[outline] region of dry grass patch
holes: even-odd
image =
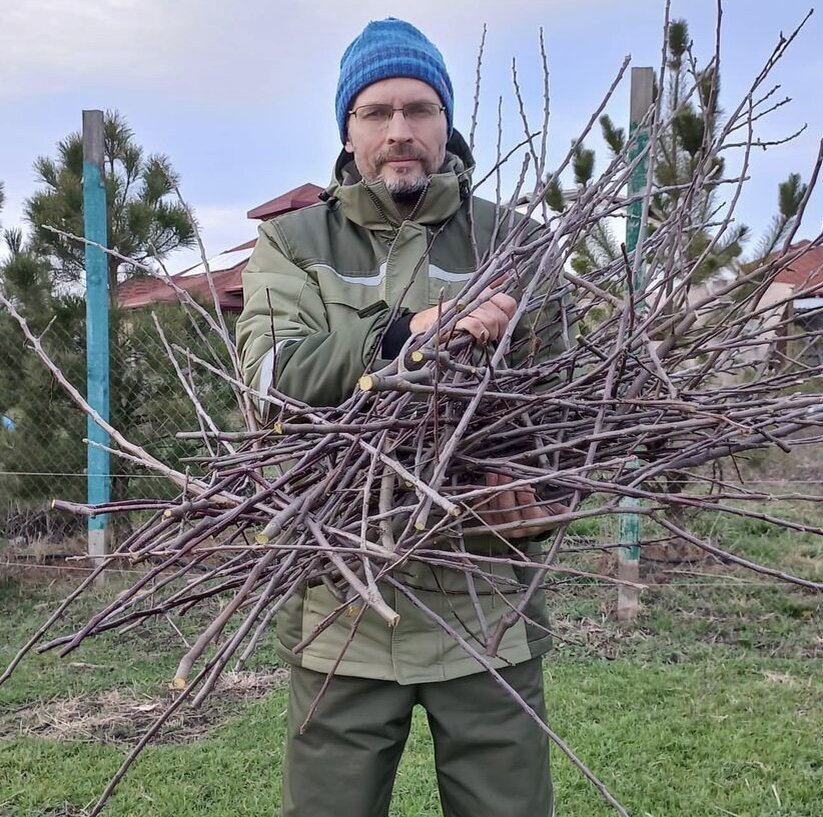
[[[100,693],[19,706],[0,717],[0,739],[21,736],[36,736],[59,741],[113,744],[130,743],[134,737],[143,734],[173,701],[174,693],[170,691],[161,696],[137,695],[128,690],[112,689]],[[224,674],[215,690],[199,708],[183,707],[171,717],[155,740],[156,743],[181,744],[196,741],[225,723],[227,716],[249,702],[261,699],[287,681],[288,671],[283,668],[267,672],[246,671]]]

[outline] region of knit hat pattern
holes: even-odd
[[[336,116],[342,143],[346,141],[347,121],[351,103],[362,90],[373,83],[390,78],[405,77],[421,80],[431,86],[438,94],[445,109],[450,136],[453,128],[453,89],[441,52],[411,23],[390,17],[383,20],[370,22],[363,31],[349,46],[344,53],[340,65],[340,72],[335,101]]]

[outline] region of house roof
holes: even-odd
[[[143,307],[158,303],[178,302],[176,286],[201,299],[212,300],[205,264],[200,263],[173,276],[173,286],[166,277],[143,276],[127,280],[118,286],[118,301],[121,307],[131,309]],[[221,308],[239,312],[243,307],[241,274],[251,254],[256,241],[252,239],[222,252],[207,261],[213,285],[218,295]],[[308,182],[249,211],[247,217],[255,219],[266,219],[317,203],[319,194],[324,189]]]
[[[799,256],[777,274],[775,281],[782,283],[789,284],[798,292],[802,291],[803,295],[809,297],[823,294],[823,246],[813,244],[807,240],[791,245],[786,254],[793,254],[798,251],[802,251]]]
[[[187,276],[183,273],[171,277],[175,287],[166,279],[148,276],[128,279],[118,287],[118,300],[121,307],[128,309],[133,309],[160,303],[175,303],[179,300],[175,286],[202,300],[212,300],[207,276],[205,272],[197,275]],[[241,262],[226,270],[222,270],[212,273],[212,281],[220,302],[221,308],[239,312],[243,306],[241,274],[249,257],[245,257]]]
[[[323,188],[310,183],[306,183],[278,197],[256,207],[247,212],[247,217],[251,219],[268,219],[278,215],[318,203],[319,195],[323,192]]]

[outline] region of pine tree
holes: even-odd
[[[711,66],[701,69],[694,67],[686,20],[672,21],[669,31],[664,96],[662,102],[663,120],[672,124],[658,141],[654,164],[654,185],[648,216],[648,234],[669,217],[685,194],[693,197],[691,224],[683,224],[683,234],[689,236],[682,248],[685,261],[693,261],[701,257],[713,241],[713,233],[701,225],[710,223],[719,206],[718,188],[724,177],[724,160],[708,152],[722,120],[719,73]],[[757,245],[752,260],[760,260],[773,251],[792,226],[805,190],[798,174],[792,174],[779,187],[778,210],[769,229]],[[750,229],[742,224],[732,229],[709,251],[692,276],[690,285],[698,285],[722,270],[736,271],[742,260],[744,247],[750,236]],[[607,265],[620,257],[620,240],[599,220],[576,247],[572,264],[578,273]],[[584,188],[593,179],[595,152],[579,146],[572,165],[577,189]],[[607,114],[600,118],[602,135],[612,156],[621,153],[626,146],[626,132],[615,125]],[[559,185],[546,196],[547,205],[560,213],[565,205]],[[700,167],[710,167],[707,182],[695,193],[688,188]]]
[[[43,509],[53,497],[75,501],[86,500],[86,417],[69,398],[37,356],[25,344],[16,320],[0,309],[0,414],[14,422],[14,432],[0,432],[0,514],[7,503]],[[177,431],[197,429],[198,423],[194,407],[178,379],[157,332],[150,312],[156,313],[168,341],[214,363],[203,326],[199,334],[186,313],[178,304],[163,304],[150,310],[111,311],[110,386],[110,420],[126,437],[170,463],[180,464],[181,459],[197,453],[197,445],[174,438]],[[8,258],[0,265],[0,287],[40,338],[46,351],[71,383],[85,393],[86,373],[86,306],[83,297],[54,286],[49,258],[38,254],[36,242],[25,242],[20,230],[7,230],[5,237]],[[231,390],[216,376],[192,366],[191,376],[200,402],[221,427],[230,427],[236,407]],[[134,469],[129,462],[112,457],[112,497],[122,499],[138,490],[133,483]]]
[[[104,116],[104,167],[108,212],[108,244],[111,249],[140,263],[164,258],[175,249],[194,244],[194,230],[185,208],[177,202],[174,194],[179,178],[167,157],[160,154],[146,154],[122,116],[117,111],[107,111]],[[53,227],[77,236],[83,235],[82,190],[83,153],[81,133],[72,133],[57,144],[57,158],[39,156],[34,164],[38,179],[44,186],[26,201],[24,213],[33,230],[33,240],[36,251],[49,259],[56,280],[64,285],[81,281],[85,264],[85,250],[82,244],[51,232],[46,227]],[[109,256],[109,290],[114,301],[118,277],[141,274],[138,268]]]
[[[760,261],[774,251],[793,225],[806,189],[798,174],[791,174],[778,190],[778,211],[747,264],[743,259],[744,248],[750,236],[750,229],[742,224],[729,228],[718,242],[709,226],[721,209],[719,188],[724,179],[725,166],[722,157],[712,152],[712,146],[722,126],[723,111],[720,106],[720,76],[713,66],[698,68],[693,58],[687,22],[677,19],[670,25],[663,97],[661,101],[662,121],[670,123],[655,144],[653,188],[647,215],[647,235],[653,236],[657,227],[670,218],[688,196],[688,208],[680,208],[681,219],[685,210],[690,215],[682,222],[680,251],[684,269],[693,270],[688,281],[683,282],[681,297],[686,300],[689,289],[705,282],[722,271],[734,275],[757,268]],[[571,263],[578,274],[605,267],[621,257],[621,239],[599,218],[575,247]],[[594,152],[578,145],[572,163],[575,184],[578,191],[585,190],[593,178],[595,159]],[[627,133],[604,114],[600,120],[601,132],[612,158],[625,153]],[[645,555],[676,562],[694,555],[685,542],[646,548]],[[665,493],[676,493],[685,489],[685,478],[672,473],[662,478],[661,487]],[[566,205],[560,184],[548,190],[546,201],[551,209],[561,213]],[[758,285],[753,281],[737,290],[738,298]],[[588,317],[595,323],[605,317],[601,310],[593,310]],[[667,512],[676,518],[683,510],[672,506]],[[698,187],[692,184],[698,176],[704,179]],[[718,310],[716,320],[723,320],[723,310]],[[669,281],[667,287],[669,295],[675,282]],[[657,100],[660,89],[655,87],[653,97]],[[581,326],[580,331],[585,333],[589,327]],[[623,287],[621,279],[614,286]]]
[[[56,476],[45,477],[41,474],[82,474],[85,468],[85,419],[59,387],[37,357],[25,348],[23,337],[14,319],[5,312],[0,312],[0,407],[0,412],[13,422],[15,430],[4,435],[0,452],[0,471],[7,472],[0,477],[0,496],[7,501],[18,500],[25,503],[28,499],[62,495],[72,499],[82,499],[86,488],[82,479]],[[49,263],[25,244],[20,230],[7,230],[4,237],[7,256],[0,270],[0,284],[5,294],[23,314],[33,331],[41,337],[44,346],[71,382],[82,386],[85,380],[85,305],[80,297],[69,294],[58,295],[53,291]]]
[[[82,206],[82,139],[76,132],[57,143],[57,158],[39,157],[34,165],[44,187],[27,200],[24,212],[33,232],[27,241],[20,230],[6,230],[7,257],[0,267],[0,287],[25,318],[69,381],[85,393],[86,371],[85,304],[81,286],[85,264],[85,245],[47,230],[48,225],[80,237],[84,234]],[[35,354],[26,348],[19,327],[11,316],[0,310],[0,414],[9,416],[16,428],[0,440],[0,498],[27,506],[44,507],[52,497],[85,501],[86,418],[68,398]],[[150,311],[120,311],[115,300],[118,277],[142,274],[137,267],[109,257],[110,315],[110,420],[128,438],[172,463],[197,451],[193,443],[174,439],[177,430],[197,428],[197,417],[158,336]],[[120,114],[107,111],[104,122],[109,248],[142,264],[194,243],[194,228],[185,208],[171,198],[179,179],[166,156],[146,155]],[[210,360],[203,329],[198,334],[181,308],[175,304],[155,308],[168,340]],[[221,426],[230,426],[229,416],[235,407],[231,391],[216,378],[195,370],[192,375],[200,402]],[[131,463],[112,457],[113,497],[122,499],[133,492]]]

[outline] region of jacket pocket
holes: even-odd
[[[376,273],[342,273],[325,264],[315,264],[308,268],[316,278],[321,297],[324,303],[347,307],[358,312],[385,300],[385,264]]]

